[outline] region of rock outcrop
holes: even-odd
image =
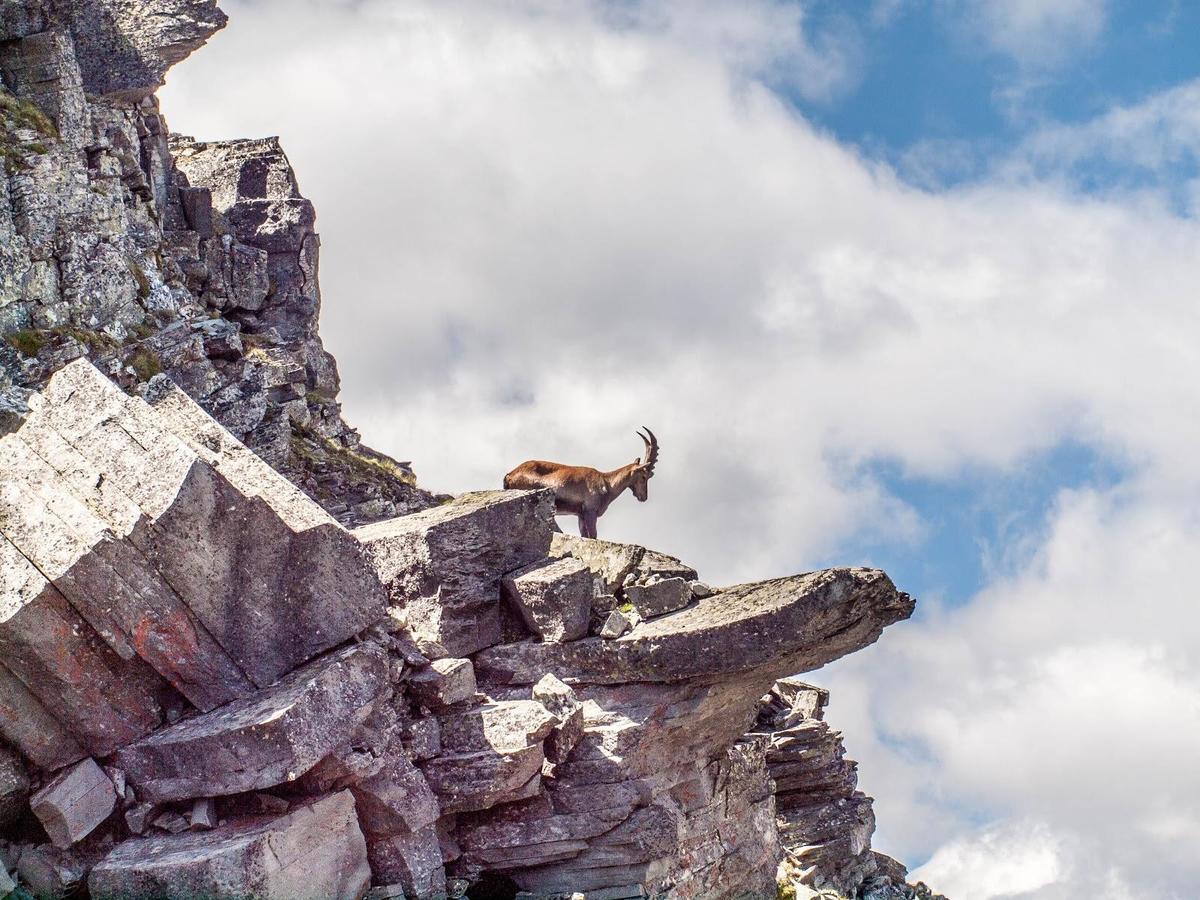
[[[211,0],[12,0],[0,10],[0,344],[0,432],[13,429],[26,412],[26,397],[67,361],[85,356],[130,390],[164,371],[233,434],[346,524],[361,524],[432,506],[436,498],[418,488],[409,466],[364,447],[339,413],[337,366],[323,348],[316,328],[320,304],[316,220],[276,139],[204,143],[170,135],[153,94],[167,68],[203,44],[227,19]]]
[[[315,216],[276,140],[205,142],[169,135],[152,94],[166,71],[226,23],[212,0],[24,0],[0,6],[0,677],[0,897],[17,881],[38,896],[355,898],[475,896],[704,897],[774,896],[779,862],[799,886],[882,900],[928,895],[904,884],[903,867],[870,851],[871,810],[835,735],[821,722],[821,693],[786,678],[867,646],[914,607],[881,571],[848,567],[714,590],[685,562],[647,548],[557,534],[549,492],[483,491],[449,499],[416,488],[410,468],[365,448],[339,415],[337,370],[316,331],[320,304]]]
[[[313,889],[351,897],[370,877],[414,897],[439,897],[453,886],[503,878],[538,897],[583,890],[606,896],[734,897],[772,892],[785,845],[820,845],[816,866],[831,884],[858,889],[869,867],[869,812],[812,701],[785,694],[814,717],[768,729],[758,701],[781,675],[816,667],[875,641],[886,626],[911,614],[912,601],[875,569],[838,569],[719,590],[693,590],[695,572],[669,557],[636,548],[573,546],[573,554],[552,557],[552,505],[547,492],[494,491],[466,495],[434,509],[349,531],[235,439],[164,375],[129,397],[88,362],[76,360],[51,377],[17,430],[0,438],[0,547],[7,548],[0,617],[3,689],[21,703],[0,706],[0,735],[20,753],[8,782],[9,819],[28,801],[53,845],[22,845],[19,858],[88,883],[95,896],[177,896]],[[597,634],[595,610],[631,603],[639,588],[664,584],[681,595],[685,608],[640,618],[617,640]],[[635,560],[622,575],[610,566],[613,556]],[[548,629],[551,609],[572,628]]]

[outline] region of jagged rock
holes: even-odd
[[[683,578],[673,577],[645,585],[629,585],[624,588],[624,596],[642,618],[647,619],[677,611],[687,606],[692,596],[688,583]]]
[[[372,712],[374,706],[388,691],[386,654],[372,644],[358,644],[309,663],[262,692],[163,729],[145,739],[120,750],[115,756],[141,798],[155,802],[239,793],[294,781],[325,757]]]
[[[60,774],[31,798],[30,806],[55,846],[65,849],[87,836],[114,811],[118,799],[112,781],[90,757]]]
[[[36,705],[38,717],[58,719],[88,752],[102,755],[153,730],[163,718],[151,674],[140,660],[124,660],[103,642],[63,596],[7,537],[0,533],[0,655],[4,665],[40,703]],[[5,709],[0,714],[7,721],[3,733],[31,758],[67,752],[64,748],[38,748],[45,736],[34,734]],[[0,690],[12,694],[25,707],[33,706],[19,686]],[[51,733],[64,730],[50,726]],[[77,743],[69,738],[66,747]]]
[[[16,889],[16,884],[11,877],[3,863],[0,863],[0,898],[6,897]]]
[[[522,749],[540,743],[551,731],[555,724],[555,716],[537,701],[514,700],[485,703],[461,712],[439,716],[441,743],[443,752],[453,754],[492,750],[498,751]]]
[[[440,814],[438,804],[423,775],[404,754],[402,746],[398,743],[389,747],[385,752],[383,765],[378,772],[350,787],[357,803],[359,821],[371,844],[371,836],[388,836],[419,831],[435,822]]]
[[[690,585],[691,594],[694,599],[704,599],[713,596],[715,592],[710,586],[703,582],[697,581],[692,581]]]
[[[607,640],[614,640],[629,632],[632,628],[632,624],[628,616],[620,610],[612,609],[604,621],[599,633],[600,637]]]
[[[508,573],[544,558],[550,543],[553,510],[549,491],[487,491],[467,494],[434,509],[360,528],[352,532],[362,541],[382,581],[389,586],[392,602],[403,609],[410,634],[437,656],[464,656],[497,642],[500,635],[499,603],[501,578]]]
[[[768,662],[777,675],[815,668],[876,640],[884,627],[912,614],[913,600],[897,590],[885,574],[876,569],[830,569],[782,579],[732,587],[673,616],[641,624],[634,632],[614,641],[591,638],[565,644],[523,643],[493,647],[475,656],[476,670],[500,684],[532,684],[550,671],[567,682],[616,683],[639,681],[668,681],[745,671]]]
[[[226,24],[227,18],[217,7],[216,0],[75,0],[68,5],[70,26],[75,37],[76,51],[87,90],[92,93],[124,100],[138,100],[160,87],[167,70],[199,47]]]
[[[189,821],[185,816],[178,812],[173,810],[168,810],[162,812],[154,818],[152,823],[155,828],[173,834],[181,834],[189,829]]]
[[[542,748],[539,744],[508,750],[489,750],[459,754],[445,754],[424,762],[420,766],[430,786],[438,796],[443,813],[477,810],[527,797],[537,792],[540,782],[540,773],[544,757]]]
[[[355,817],[353,797],[347,791],[299,808],[285,816],[265,822],[234,822],[206,832],[130,839],[118,846],[93,869],[87,883],[93,900],[138,900],[227,896],[254,896],[319,900],[358,900],[370,882],[365,842]]]
[[[156,804],[143,802],[134,804],[125,811],[124,816],[126,824],[132,834],[140,835],[144,833],[152,820],[159,814],[161,808]]]
[[[587,635],[593,594],[593,576],[587,566],[575,559],[563,559],[528,566],[509,575],[503,581],[505,595],[519,612],[526,625],[544,641],[573,641]]]
[[[403,727],[403,736],[405,751],[411,759],[419,761],[436,756],[441,750],[440,731],[437,719],[432,716],[412,719]]]
[[[0,829],[17,819],[23,812],[27,805],[30,791],[30,780],[26,768],[19,755],[10,749],[0,746]]]
[[[606,591],[615,592],[634,569],[645,551],[643,547],[575,536],[556,531],[552,537],[550,556],[554,558],[570,557],[579,560],[601,579]]]
[[[771,743],[766,758],[775,785],[778,829],[797,883],[815,891],[827,888],[853,896],[878,867],[869,846],[875,823],[871,799],[857,791],[856,763],[845,759],[841,736],[821,720],[829,693],[793,677],[777,681],[760,703],[755,732]]]
[[[431,825],[414,832],[394,835],[374,841],[369,848],[371,868],[377,878],[395,881],[403,890],[403,896],[416,900],[436,900],[448,894],[442,852],[436,827]]]
[[[582,738],[584,725],[583,708],[574,690],[553,675],[548,673],[533,687],[532,698],[543,706],[556,720],[553,729],[544,744],[544,752],[548,761],[555,763],[565,762],[570,753]]]
[[[53,442],[51,434],[35,435],[40,423],[35,420],[27,430],[0,439],[0,466],[6,475],[0,487],[0,511],[5,517],[3,534],[52,583],[122,659],[142,659],[162,674],[198,707],[207,710],[251,691],[254,687],[199,622],[185,603],[149,561],[130,541],[114,539],[112,522],[92,511],[103,502],[99,486],[89,491],[64,485],[61,475],[24,440],[27,435],[43,450]]]
[[[474,696],[476,689],[476,682],[473,665],[469,659],[442,658],[434,661],[425,669],[412,676],[408,683],[410,693],[416,700],[432,708],[440,708],[462,702]]]
[[[633,577],[637,583],[644,584],[674,578],[681,578],[686,581],[692,581],[698,576],[695,569],[683,563],[678,559],[661,552],[649,549],[644,549],[632,573]]]
[[[73,852],[47,845],[23,848],[16,869],[20,880],[33,896],[39,898],[60,898],[75,895],[86,876],[86,866]]]

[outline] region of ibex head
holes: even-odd
[[[657,440],[652,431],[647,427],[643,426],[648,436],[638,433],[645,445],[645,455],[634,460],[637,466],[634,471],[630,486],[632,492],[638,501],[645,502],[648,497],[648,480],[654,475],[654,467],[657,461],[659,448]]]

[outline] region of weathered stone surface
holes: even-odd
[[[427,668],[415,674],[408,682],[409,691],[415,699],[427,706],[434,708],[440,708],[462,702],[473,697],[476,691],[476,682],[473,664],[468,659],[444,658],[433,661]]]
[[[555,719],[553,730],[544,742],[544,752],[548,761],[555,763],[564,763],[583,735],[584,723],[583,708],[574,690],[553,675],[548,673],[532,689],[532,698],[542,705]]]
[[[541,703],[534,701],[514,700],[485,703],[461,712],[439,716],[442,749],[444,753],[455,754],[491,750],[500,751],[519,750],[541,742],[551,731],[556,721],[553,715]]]
[[[285,816],[265,822],[236,822],[205,832],[131,839],[118,846],[92,870],[87,884],[94,900],[137,900],[209,897],[256,897],[305,900],[358,900],[370,882],[365,842],[355,817],[354,800],[347,791],[299,808]]]
[[[205,43],[209,37],[225,25],[227,18],[217,7],[217,0],[90,0],[68,4],[71,29],[75,36],[76,51],[87,90],[94,94],[129,100],[141,99],[162,85],[166,71]]]
[[[142,658],[200,709],[209,709],[254,690],[251,683],[146,557],[132,543],[113,534],[113,523],[92,510],[105,503],[96,484],[103,480],[98,474],[91,487],[64,484],[61,475],[23,439],[24,432],[0,439],[0,513],[4,518],[3,533],[70,602],[122,659]],[[36,421],[28,432],[43,449],[51,445],[50,435],[35,436]]]
[[[574,558],[585,564],[594,574],[601,578],[605,591],[613,592],[620,588],[626,577],[631,574],[645,551],[643,547],[587,538],[556,532],[553,536],[549,555],[554,558]]]
[[[16,885],[3,863],[0,863],[0,898],[6,897],[16,889]]]
[[[114,811],[118,799],[112,782],[95,761],[88,758],[60,774],[31,798],[31,808],[56,846],[67,848],[87,836]]]
[[[624,596],[642,618],[647,619],[684,609],[691,600],[691,591],[687,582],[678,576],[644,585],[629,585],[624,588]]]
[[[0,745],[0,829],[17,819],[24,811],[28,803],[30,788],[30,780],[24,764],[17,753]]]
[[[579,639],[587,634],[594,590],[593,575],[588,567],[576,559],[567,558],[551,562],[534,564],[509,575],[502,581],[505,595],[518,611],[527,626],[543,640],[560,642]]]
[[[157,802],[206,796],[234,794],[294,781],[338,746],[372,711],[376,703],[389,692],[386,655],[378,648],[364,642],[311,662],[263,692],[169,727],[119,751],[116,757],[140,798]]]
[[[194,801],[188,817],[188,825],[191,830],[209,830],[217,826],[217,817],[213,798],[199,798]]]
[[[86,876],[86,868],[82,861],[71,852],[49,845],[23,848],[17,866],[17,873],[21,881],[36,898],[55,898],[68,897],[77,893]]]
[[[834,569],[730,588],[675,615],[645,623],[618,640],[586,639],[565,644],[527,643],[498,646],[475,656],[477,671],[500,683],[531,684],[550,671],[567,682],[614,683],[637,681],[670,681],[744,671],[765,665],[778,675],[815,668],[875,641],[885,626],[910,616],[913,602],[878,569]]]
[[[409,631],[426,652],[439,656],[465,656],[497,642],[500,634],[499,607],[502,576],[544,558],[550,543],[553,511],[550,492],[490,491],[466,494],[444,505],[405,517],[357,529],[353,533],[364,543],[382,581],[389,586],[392,602],[403,609]]]
[[[511,750],[488,750],[459,754],[445,754],[424,762],[420,766],[430,786],[438,796],[443,813],[477,810],[523,798],[537,792],[544,755],[539,743]]]
[[[755,732],[770,742],[766,760],[775,784],[778,832],[788,856],[789,870],[797,884],[815,891],[827,889],[855,896],[867,878],[876,874],[876,864],[869,845],[875,822],[871,799],[857,791],[856,763],[846,759],[840,735],[821,720],[829,693],[793,677],[779,680],[760,702]]]
[[[613,609],[605,619],[599,633],[600,637],[607,640],[613,640],[622,636],[630,631],[632,627],[629,617],[619,610]]]
[[[151,731],[163,719],[150,674],[139,660],[125,661],[107,646],[55,587],[6,537],[0,534],[0,656],[6,669],[18,678],[37,700],[70,730],[85,749],[100,756]],[[4,729],[22,750],[30,743],[19,724]],[[7,692],[19,695],[19,688]]]
[[[402,746],[397,742],[385,752],[383,765],[377,773],[351,786],[357,804],[359,820],[370,845],[372,836],[388,836],[419,831],[436,822],[440,814],[438,804],[423,775],[404,754]]]
[[[632,574],[635,582],[644,584],[678,577],[688,581],[694,580],[697,576],[697,571],[676,558],[664,553],[646,548],[639,558]]]
[[[394,881],[402,890],[401,896],[416,900],[439,900],[446,895],[447,887],[442,852],[436,827],[430,825],[415,832],[397,834],[371,841],[368,849],[371,869],[376,879]]]

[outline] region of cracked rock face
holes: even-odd
[[[314,213],[276,139],[201,142],[170,134],[152,94],[166,70],[226,23],[213,0],[21,0],[0,5],[0,793],[0,862],[34,892],[112,897],[338,897],[459,895],[470,885],[507,878],[536,898],[583,892],[594,898],[774,896],[779,860],[797,887],[881,900],[931,896],[869,847],[874,815],[836,736],[821,719],[826,695],[789,677],[865,647],[912,612],[913,602],[876,569],[835,569],[719,589],[698,581],[695,568],[649,548],[555,534],[549,492],[483,491],[446,499],[417,488],[410,467],[368,449],[340,416],[337,366],[319,341],[319,243]]]

